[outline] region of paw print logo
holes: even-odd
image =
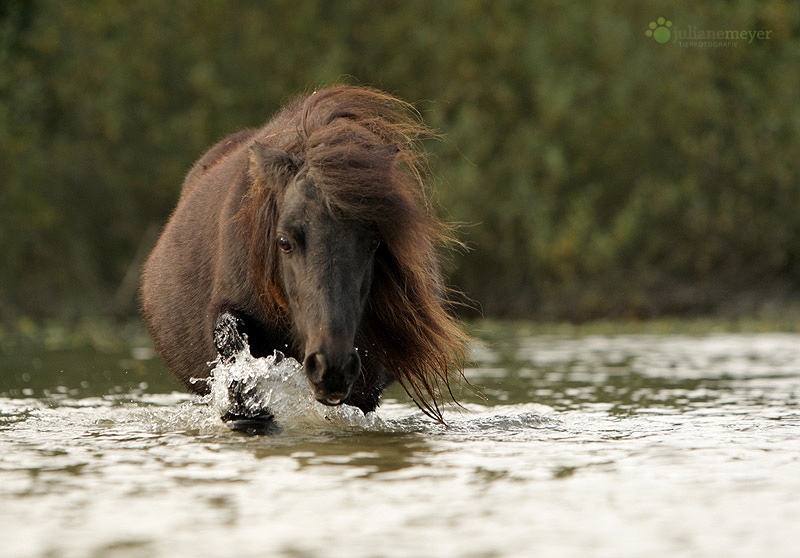
[[[646,36],[654,38],[656,42],[664,44],[670,40],[671,33],[669,28],[672,26],[672,22],[660,16],[656,21],[652,21],[649,25],[650,29],[645,32]]]

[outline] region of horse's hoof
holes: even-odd
[[[269,413],[262,414],[254,416],[247,416],[228,413],[220,417],[227,427],[234,431],[245,433],[251,435],[264,435],[278,433],[280,429],[274,420],[274,416]]]

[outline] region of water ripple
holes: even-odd
[[[250,404],[274,410],[282,431],[268,436],[250,436],[230,431],[219,418],[227,404],[223,393],[205,400],[159,387],[153,378],[131,382],[122,369],[103,388],[65,383],[56,369],[50,379],[31,377],[30,384],[5,386],[0,402],[0,547],[8,556],[212,555],[331,556],[610,556],[792,556],[800,543],[795,527],[800,514],[800,335],[757,335],[569,337],[524,337],[483,344],[468,375],[486,399],[465,394],[461,406],[446,408],[447,426],[428,420],[397,387],[391,390],[374,418],[316,404],[297,368],[278,370],[266,360],[241,361],[239,369],[223,369],[218,378],[247,378],[259,386]]]

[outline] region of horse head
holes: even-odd
[[[314,396],[329,406],[345,402],[362,376],[364,387],[372,390],[378,384],[366,377],[379,366],[399,382],[427,414],[442,421],[438,404],[453,375],[460,377],[467,338],[447,310],[438,266],[437,245],[452,241],[448,230],[431,211],[425,191],[423,163],[415,142],[427,132],[407,105],[380,92],[339,86],[313,94],[292,107],[283,123],[250,143],[249,188],[239,213],[249,245],[249,267],[251,279],[267,320],[281,323],[294,339],[293,353],[303,364]]]
[[[264,240],[273,245],[276,282],[281,291],[297,345],[303,357],[303,366],[316,400],[328,405],[337,405],[346,400],[361,369],[361,360],[355,342],[372,282],[375,253],[380,245],[379,232],[368,222],[360,222],[354,216],[345,214],[331,200],[323,187],[322,171],[281,150],[256,143],[251,150],[260,172],[265,173],[272,182],[283,186],[276,198],[276,222],[272,230],[272,237]]]

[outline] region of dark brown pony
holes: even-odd
[[[441,422],[442,395],[452,395],[451,381],[461,376],[466,336],[448,312],[438,268],[437,247],[452,240],[447,228],[433,215],[426,195],[419,139],[429,132],[408,104],[376,90],[343,86],[318,91],[287,106],[261,129],[241,131],[211,148],[188,173],[178,204],[144,268],[142,286],[143,311],[158,350],[173,373],[189,388],[203,394],[207,383],[192,380],[210,376],[209,364],[220,354],[230,358],[246,339],[254,356],[267,356],[277,349],[301,361],[316,398],[325,404],[349,403],[369,412],[378,405],[380,393],[393,379],[399,382],[423,411]]]

